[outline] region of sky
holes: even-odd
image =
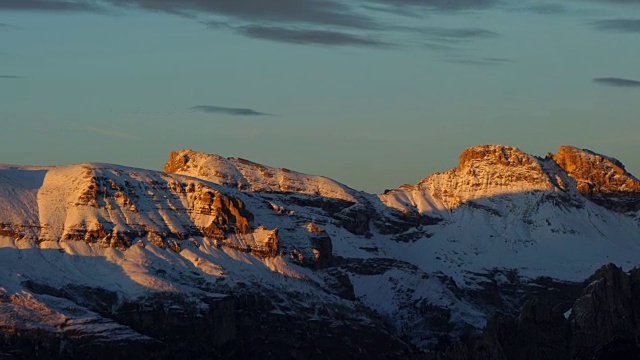
[[[631,173],[640,175],[640,0],[269,0],[0,0],[0,163],[42,165],[101,162],[161,170],[172,149],[192,149],[333,178],[357,189],[378,193],[456,166],[459,154],[467,147],[483,144],[506,144],[541,157],[563,145],[572,145],[619,158]]]

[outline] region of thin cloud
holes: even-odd
[[[22,78],[20,76],[10,75],[0,75],[0,79],[18,79]]]
[[[347,33],[325,30],[310,30],[287,28],[271,26],[245,26],[236,28],[236,31],[246,36],[254,38],[298,44],[311,44],[333,46],[341,46],[345,45],[375,47],[388,47],[390,45],[376,39],[356,35]]]
[[[396,0],[392,2],[385,0],[368,0],[371,2],[384,5],[390,9],[406,7],[421,8],[419,7],[447,11],[452,11],[467,10],[493,8],[501,1],[498,0]]]
[[[2,0],[0,3],[0,10],[24,10],[47,11],[99,11],[103,9],[103,7],[98,6],[95,1],[83,1],[73,0],[69,1],[63,0]]]
[[[183,0],[179,1],[163,0],[105,0],[111,4],[122,7],[135,7],[171,13],[221,15],[243,21],[262,21],[317,24],[322,25],[333,25],[358,28],[369,28],[374,26],[373,20],[366,16],[356,13],[352,7],[341,1],[333,0],[280,0],[276,1],[254,0]]]
[[[419,41],[424,42],[423,47],[431,51],[444,54],[444,61],[480,65],[495,65],[499,63],[509,62],[510,60],[499,58],[468,59],[468,53],[467,48],[471,42],[482,41],[499,37],[499,33],[482,28],[466,27],[459,28],[441,27],[423,27],[421,28],[404,28],[399,30],[404,31],[412,31],[419,36]]]
[[[270,114],[256,111],[256,110],[245,108],[234,108],[217,106],[207,105],[200,105],[189,108],[193,110],[206,113],[217,114],[222,114],[236,116],[273,116],[273,114]]]
[[[130,134],[111,130],[101,128],[92,126],[81,126],[81,130],[82,129],[86,131],[118,138],[132,140],[140,140],[140,138]]]
[[[0,5],[0,10],[66,11],[80,11],[103,12],[107,11],[109,6],[124,9],[136,8],[182,15],[187,16],[216,15],[231,18],[242,21],[260,21],[316,24],[360,28],[374,28],[374,20],[355,11],[353,7],[337,0],[279,0],[275,1],[255,0],[113,0],[90,1],[84,0],[1,0]]]
[[[504,58],[482,58],[478,59],[448,59],[447,62],[465,65],[487,66],[491,66],[507,64],[513,62],[512,60]]]
[[[563,5],[554,3],[545,3],[541,4],[536,4],[531,6],[525,9],[531,12],[542,15],[547,15],[564,14],[568,12],[567,8]]]
[[[596,78],[592,80],[598,84],[616,87],[635,88],[640,88],[640,81],[636,80],[622,78],[610,77],[605,77],[601,78]]]
[[[599,30],[606,31],[624,33],[640,33],[640,19],[613,19],[611,20],[602,20],[593,22],[592,26]]]
[[[496,37],[496,33],[483,29],[470,28],[452,29],[431,28],[419,29],[408,27],[393,26],[374,14],[366,10],[386,11],[418,16],[427,15],[431,9],[456,10],[489,8],[497,4],[500,0],[390,0],[356,0],[349,2],[336,0],[170,0],[0,0],[0,9],[19,10],[110,12],[114,10],[138,9],[175,14],[191,17],[200,22],[227,22],[233,24],[229,29],[248,37],[295,44],[308,44],[326,46],[346,46],[393,47],[389,43],[371,35],[371,31],[377,32],[375,36],[392,33],[403,33],[407,35],[421,32],[438,41],[445,42],[466,41]]]
[[[441,39],[459,39],[463,40],[468,39],[480,39],[493,38],[499,36],[499,34],[495,32],[488,30],[480,28],[452,28],[432,27],[423,28],[417,29],[420,33]]]

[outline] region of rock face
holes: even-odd
[[[311,223],[307,224],[307,228],[311,234],[310,239],[312,245],[314,256],[314,264],[316,268],[326,268],[333,264],[333,247],[331,238],[327,234],[325,230],[318,227]]]
[[[602,267],[586,281],[586,286],[571,308],[564,316],[558,307],[533,301],[526,302],[518,318],[495,316],[489,320],[480,339],[456,343],[443,352],[433,357],[444,359],[584,359],[640,359],[640,322],[638,322],[640,309],[640,292],[637,268],[627,274],[611,263]]]
[[[517,148],[498,145],[484,145],[466,149],[460,156],[459,163],[456,168],[443,173],[436,173],[425,178],[415,185],[400,187],[381,196],[383,202],[393,207],[406,211],[415,206],[418,213],[425,215],[434,214],[447,209],[453,209],[473,200],[485,199],[501,195],[515,194],[531,191],[556,192],[555,176],[551,176],[548,166],[543,161],[523,152]]]
[[[53,242],[81,241],[119,249],[127,249],[138,239],[145,239],[161,248],[169,248],[177,252],[182,248],[177,241],[195,237],[205,237],[223,242],[230,238],[263,238],[261,233],[254,235],[252,224],[255,217],[240,198],[223,192],[203,182],[179,176],[122,167],[97,164],[85,164],[40,169],[4,171],[4,176],[12,182],[19,182],[26,174],[43,171],[41,187],[34,189],[26,207],[33,209],[35,217],[26,217],[15,213],[15,206],[0,214],[0,235],[38,243]],[[273,233],[270,243],[255,248],[263,254],[277,252],[277,239]]]
[[[212,154],[205,154],[189,150],[171,151],[170,157],[164,168],[164,172],[188,175],[208,180],[218,184],[237,188],[241,190],[271,192],[292,192],[319,195],[325,197],[351,201],[355,200],[354,191],[346,186],[326,177],[304,174],[282,168],[278,169],[251,162],[240,158],[226,158]]]
[[[494,166],[502,166],[518,168],[523,167],[527,167],[539,172],[541,172],[541,168],[537,159],[530,155],[523,152],[517,148],[513,147],[496,145],[483,145],[469,148],[464,150],[459,157],[459,161],[458,170],[463,170],[474,166],[474,163],[480,162],[487,165]]]
[[[621,358],[637,358],[640,354],[640,345],[637,341],[640,331],[640,324],[637,320],[640,309],[640,299],[634,296],[638,290],[632,291],[630,276],[626,274],[617,266],[610,264],[599,270],[587,280],[588,285],[584,290],[582,295],[575,303],[569,318],[572,329],[572,349],[575,357],[581,358],[595,354],[599,359],[613,358],[614,354]]]
[[[575,192],[600,205],[619,212],[636,211],[640,209],[640,181],[626,171],[624,165],[616,159],[590,151],[568,146],[561,146],[556,155],[550,154],[544,159],[529,155],[516,148],[498,145],[483,145],[466,149],[460,156],[458,167],[444,173],[436,173],[424,179],[414,186],[404,186],[385,195],[383,201],[398,208],[407,203],[415,204],[420,213],[455,208],[466,202],[502,194],[517,193],[528,191],[541,191],[571,194]]]
[[[556,154],[551,158],[576,181],[578,190],[582,195],[599,204],[612,210],[622,212],[640,210],[640,181],[627,172],[623,164],[617,159],[598,154],[591,151],[568,146],[561,146]]]

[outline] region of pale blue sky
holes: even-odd
[[[563,144],[587,148],[621,159],[632,173],[640,176],[640,0],[543,2],[531,0],[501,1],[435,0],[357,0],[337,2],[330,0],[239,0],[230,3],[222,0],[112,0],[108,1],[0,0],[0,163],[57,164],[98,161],[160,170],[172,149],[189,148],[332,177],[355,188],[376,192],[405,183],[414,183],[430,173],[455,167],[459,153],[466,147],[488,143],[508,144],[541,156]]]

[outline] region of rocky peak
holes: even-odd
[[[497,165],[513,167],[530,166],[537,166],[538,164],[537,160],[532,156],[524,152],[517,148],[501,145],[479,145],[481,146],[470,147],[463,151],[459,158],[458,170],[462,169],[466,167],[472,167],[480,162],[481,163],[487,165]]]
[[[621,212],[640,209],[640,181],[626,171],[625,167],[619,160],[584,149],[580,149],[569,146],[561,146],[556,154],[550,157],[570,176],[576,181],[578,191],[587,198],[609,209]]]
[[[424,180],[428,180],[433,177],[432,181],[442,175],[449,174],[445,177],[455,178],[459,189],[479,193],[486,192],[488,196],[494,193],[515,192],[526,190],[543,189],[547,190],[553,187],[543,167],[542,161],[516,148],[502,145],[482,145],[465,149],[460,156],[458,167],[444,174],[437,174]],[[466,184],[465,189],[459,188],[462,184]]]
[[[164,168],[164,172],[193,176],[225,186],[235,187],[241,190],[261,192],[293,192],[320,195],[326,197],[356,202],[355,191],[346,186],[326,177],[305,174],[282,168],[275,168],[263,165],[239,158],[225,158],[219,155],[202,153],[191,150],[171,151],[170,157]]]
[[[177,152],[179,151],[171,151],[169,160],[164,166],[164,171],[168,173],[174,173],[185,167],[189,160],[189,156],[183,151]]]

